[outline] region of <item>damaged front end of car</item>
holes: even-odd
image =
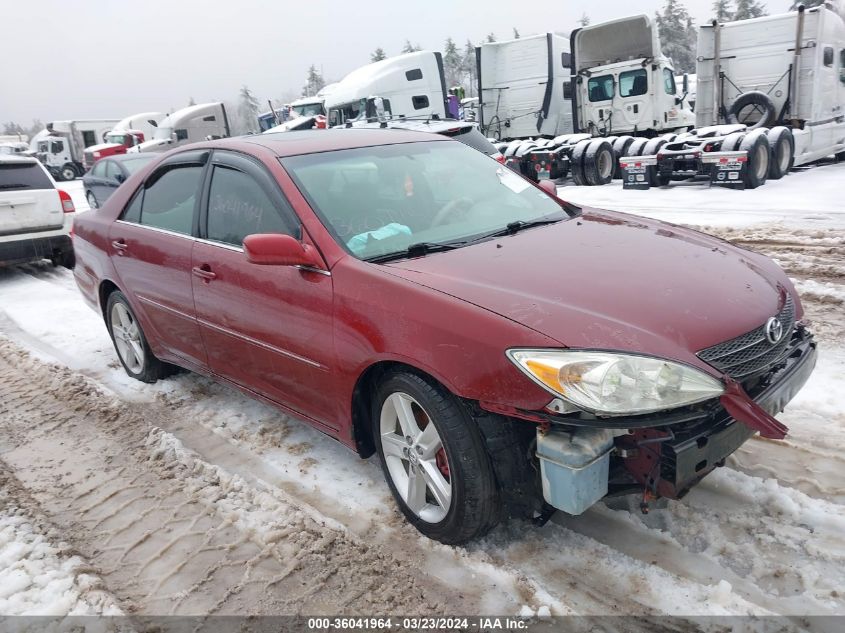
[[[643,513],[648,511],[650,501],[659,498],[679,499],[755,433],[770,439],[784,439],[788,429],[774,418],[802,388],[816,364],[816,344],[807,327],[795,321],[792,301],[788,299],[778,315],[749,333],[696,353],[699,358],[722,374],[719,380],[695,368],[656,358],[590,350],[509,350],[509,358],[536,382],[557,396],[543,412],[508,412],[538,423],[536,452],[544,501],[548,506],[578,515],[605,496],[640,494]]]

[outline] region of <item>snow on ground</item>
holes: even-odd
[[[0,615],[122,615],[113,597],[103,590],[100,578],[81,557],[73,553],[67,543],[55,540],[56,534],[42,517],[36,518],[13,494],[10,478],[0,473]]]
[[[845,434],[845,328],[845,240],[841,186],[845,165],[826,165],[794,174],[754,191],[734,191],[689,184],[643,192],[624,192],[618,182],[604,187],[562,187],[561,196],[578,204],[601,206],[700,227],[776,258],[794,279],[820,340],[819,365],[807,385],[780,417],[791,429],[783,443],[754,438],[681,501],[673,501],[643,517],[634,503],[599,504],[578,518],[559,514],[542,530],[519,523],[505,526],[466,548],[446,547],[420,537],[397,512],[376,460],[364,461],[309,426],[208,379],[187,372],[150,386],[130,380],[119,366],[101,317],[81,301],[70,273],[41,264],[0,271],[0,333],[39,357],[81,374],[129,408],[142,406],[160,429],[150,431],[149,445],[177,462],[191,456],[195,465],[183,469],[194,476],[210,473],[230,490],[255,489],[256,510],[211,496],[206,501],[233,521],[259,531],[267,512],[288,512],[291,504],[313,518],[398,555],[411,556],[428,576],[452,588],[476,587],[479,612],[615,613],[845,615],[845,460],[840,453]],[[59,185],[72,195],[80,213],[87,208],[79,181]]]

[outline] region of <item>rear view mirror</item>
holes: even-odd
[[[538,182],[538,186],[542,189],[547,193],[557,198],[557,187],[553,181],[547,179],[543,179]]]
[[[289,235],[281,234],[253,234],[244,238],[243,245],[247,260],[251,263],[261,265],[298,266],[320,267],[320,263],[314,249],[308,245],[301,242]]]

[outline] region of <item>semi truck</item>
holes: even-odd
[[[324,107],[327,114],[329,127],[344,125],[347,121],[358,121],[376,117],[373,95],[380,97],[385,111],[394,116],[403,116],[407,118],[446,117],[448,97],[441,52],[419,51],[389,58],[366,65],[351,72],[334,86],[325,97]]]
[[[90,146],[85,149],[83,156],[83,165],[86,170],[90,169],[96,161],[106,157],[126,153],[128,149],[152,138],[155,130],[166,115],[160,112],[145,112],[132,115],[121,120],[108,132],[104,143]]]
[[[793,166],[802,165],[833,155],[845,160],[845,24],[839,14],[823,6],[807,9],[799,5],[798,11],[723,24],[716,21],[700,28],[698,42],[696,117],[697,128],[666,143],[655,152],[646,152],[643,158],[651,172],[651,184],[665,185],[675,178],[708,175],[716,182],[726,182],[749,188],[783,177]],[[712,152],[734,153],[733,168],[714,166]]]
[[[162,152],[183,145],[204,140],[229,137],[230,131],[226,110],[223,102],[212,102],[185,107],[169,115],[160,122],[156,128],[152,138],[128,149],[127,152]]]
[[[68,181],[82,175],[85,171],[83,162],[85,149],[104,142],[107,135],[120,120],[66,120],[49,122],[46,127],[47,134],[38,138],[36,146],[36,156],[56,180]]]

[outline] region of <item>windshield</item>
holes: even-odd
[[[119,144],[123,144],[126,138],[126,134],[108,134],[106,137],[106,142],[111,143]]]
[[[318,102],[319,103],[311,103],[292,106],[291,109],[299,115],[304,116],[312,116],[320,114],[323,114],[323,104]]]
[[[501,229],[515,222],[529,222],[543,218],[566,217],[560,203],[517,174],[476,150],[456,141],[396,144],[282,158],[283,164],[339,243],[358,258],[369,259],[407,250],[409,246],[425,242],[438,243],[467,241]]]

